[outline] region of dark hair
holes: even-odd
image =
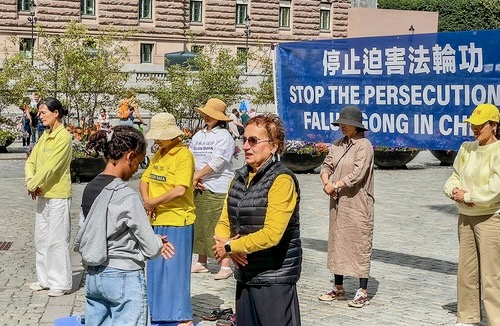
[[[227,123],[226,121],[218,120],[215,126],[215,127],[219,126],[221,128],[226,129],[227,127]]]
[[[498,141],[499,139],[500,141],[500,123],[499,123],[496,122],[491,120],[487,122],[493,127],[494,124],[498,125],[496,127],[496,131],[494,131],[494,134]]]
[[[86,149],[91,150],[97,153],[99,152],[103,154],[106,160],[118,160],[129,151],[133,151],[137,154],[145,154],[146,150],[146,143],[143,134],[132,126],[115,126],[111,132],[103,130],[98,131],[91,136],[87,144]],[[108,142],[108,135],[112,136],[111,137]]]
[[[31,101],[32,100],[28,97],[24,97],[22,101],[22,102],[21,106],[22,104],[21,110],[22,108],[23,110],[26,105],[30,105]]]
[[[285,146],[285,131],[283,123],[277,115],[273,114],[262,114],[252,118],[247,121],[247,126],[253,124],[266,129],[268,137],[270,138],[271,142],[278,145],[277,154],[283,154]]]
[[[42,105],[44,105],[52,112],[58,111],[58,118],[61,119],[65,116],[69,114],[67,109],[63,107],[61,102],[55,98],[51,97],[47,97],[39,102],[38,105],[38,109]]]

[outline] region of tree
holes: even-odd
[[[116,106],[117,98],[125,93],[125,84],[129,75],[122,71],[124,62],[128,61],[129,50],[121,44],[125,36],[118,33],[113,28],[100,29],[95,35],[90,34],[86,26],[72,21],[65,32],[59,36],[46,33],[43,29],[39,28],[38,33],[41,43],[36,59],[41,64],[34,69],[36,76],[35,87],[39,92],[59,98],[68,108],[70,112],[78,121],[82,121],[84,127],[93,125],[93,117],[98,109]]]
[[[2,69],[0,71],[0,113],[4,109],[13,104],[18,105],[29,89],[34,82],[33,75],[31,70],[30,59],[23,53],[16,53],[16,54],[9,56],[4,60]],[[11,39],[10,42],[15,42],[17,39]]]
[[[415,10],[420,11],[439,11],[438,32],[451,31],[480,30],[493,29],[500,29],[500,23],[499,15],[500,11],[500,1],[496,0],[378,0],[378,8],[383,9]]]
[[[243,86],[244,81],[241,77],[243,70],[240,57],[231,53],[229,49],[216,44],[209,44],[194,59],[190,59],[184,65],[169,65],[166,70],[166,80],[155,80],[152,86],[145,90],[151,96],[143,105],[152,112],[168,112],[174,115],[178,123],[191,130],[195,130],[200,124],[199,117],[194,109],[203,106],[209,98],[218,98],[222,100],[229,106],[239,101],[245,93]]]
[[[271,104],[275,102],[274,93],[274,80],[272,63],[271,54],[271,48],[267,49],[261,46],[260,46],[255,53],[251,54],[251,59],[259,63],[259,65],[261,68],[263,77],[258,84],[257,87],[252,88],[249,92],[252,98],[252,103],[257,106]]]
[[[92,126],[95,113],[102,108],[115,107],[118,99],[125,93],[125,84],[129,75],[121,70],[128,59],[128,50],[122,42],[126,35],[120,34],[110,27],[91,34],[85,25],[71,22],[63,34],[50,34],[38,25],[37,29],[40,42],[39,50],[35,52],[35,66],[31,67],[31,59],[21,53],[6,58],[3,63],[3,69],[0,73],[0,107],[17,103],[30,89],[35,90],[44,96],[56,97],[68,108],[70,115],[83,123],[82,127]],[[20,39],[14,39],[10,41],[18,44]]]

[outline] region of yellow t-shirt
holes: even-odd
[[[150,223],[157,226],[183,226],[193,224],[195,220],[193,190],[194,159],[192,153],[180,142],[162,157],[160,151],[155,154],[152,159],[149,166],[140,179],[148,184],[148,197],[155,198],[160,196],[177,186],[184,186],[188,188],[183,196],[166,203],[157,206],[156,219]]]
[[[240,252],[251,253],[269,248],[277,245],[283,236],[295,208],[297,201],[297,193],[294,182],[291,176],[286,174],[280,174],[274,181],[268,193],[268,205],[263,228],[253,233],[241,237],[241,238],[231,241],[231,250],[236,253]],[[221,216],[215,229],[215,234],[220,237],[228,239],[230,236],[230,227],[228,215],[227,200],[225,200]],[[250,173],[249,178],[249,183],[256,174]]]
[[[28,190],[33,191],[40,187],[42,191],[41,197],[62,199],[72,197],[70,169],[70,165],[72,158],[72,149],[71,136],[62,124],[61,125],[51,132],[45,131],[42,136],[34,147],[25,165],[25,169],[26,183]]]

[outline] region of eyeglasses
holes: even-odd
[[[248,140],[248,143],[250,147],[254,147],[258,144],[262,142],[267,142],[271,141],[270,139],[264,140],[262,140],[255,136],[252,136],[248,137],[243,137],[242,139],[244,145]]]

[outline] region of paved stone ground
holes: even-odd
[[[301,225],[304,250],[303,272],[298,287],[303,325],[452,325],[456,320],[456,298],[457,238],[456,231],[457,215],[455,207],[442,193],[442,186],[451,173],[451,167],[441,167],[429,152],[422,152],[409,164],[407,170],[376,170],[375,175],[375,226],[371,276],[368,289],[372,304],[361,309],[349,308],[345,302],[322,303],[317,300],[317,295],[329,288],[331,276],[326,267],[326,256],[328,221],[328,200],[322,192],[318,174],[298,174],[302,194]],[[28,198],[23,183],[24,163],[22,150],[14,144],[13,153],[0,155],[0,241],[11,241],[13,246],[7,251],[0,252],[0,325],[52,325],[54,319],[84,311],[84,289],[81,281],[82,273],[77,254],[73,255],[75,293],[57,298],[48,298],[45,292],[32,293],[27,286],[35,280],[33,235],[35,202]],[[234,307],[235,280],[214,281],[212,276],[219,269],[213,262],[209,266],[212,273],[192,275],[192,298],[196,324],[208,326],[214,326],[215,322],[202,321],[200,316],[219,306]],[[85,184],[75,184],[72,209],[73,223],[73,238],[76,231],[81,195]],[[352,297],[359,280],[347,278],[346,283],[348,296]],[[137,189],[138,182],[136,177],[129,183]]]

